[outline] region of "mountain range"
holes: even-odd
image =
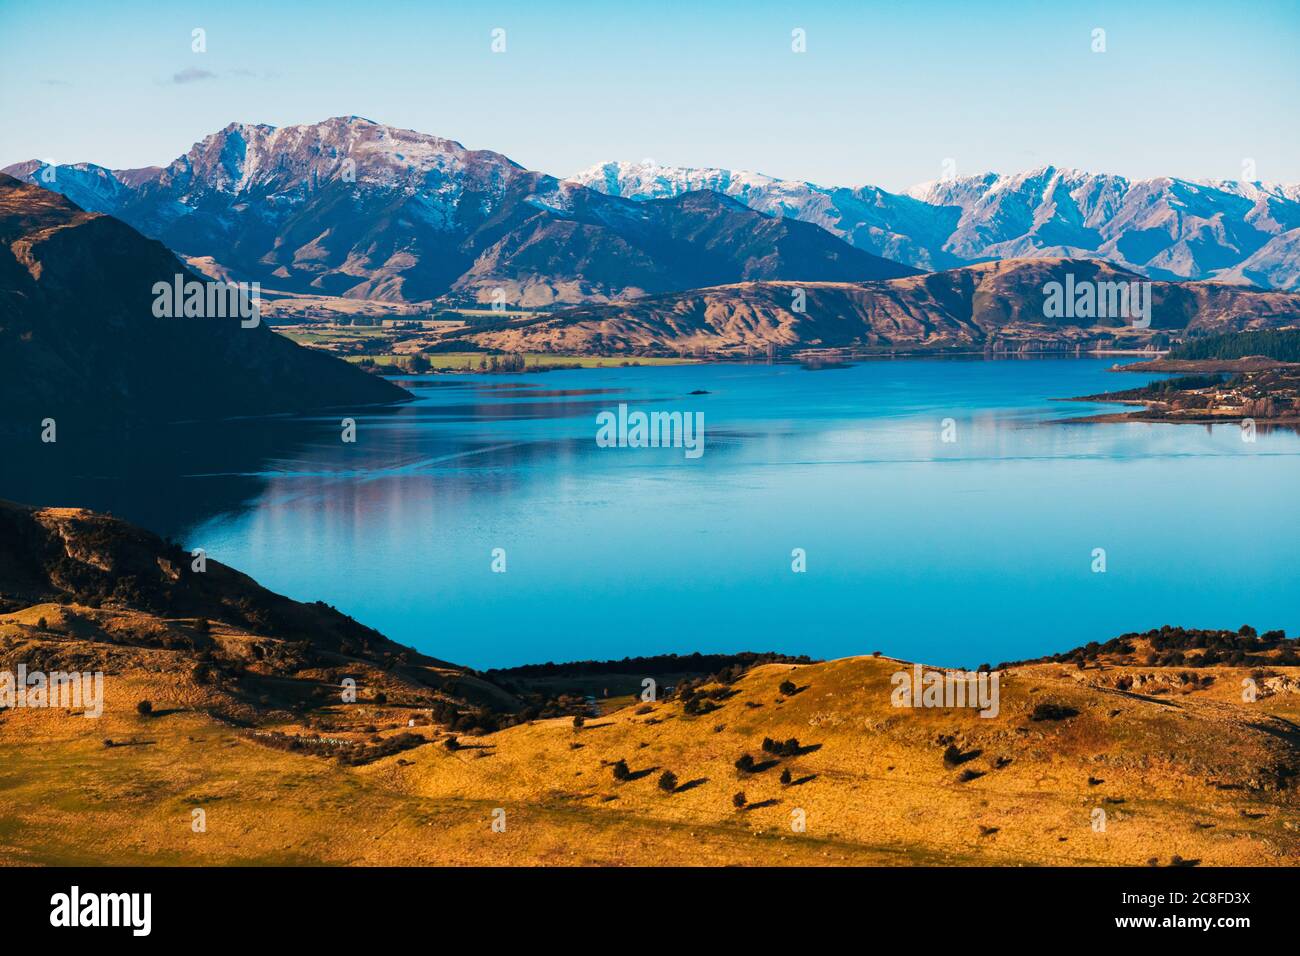
[[[85,209],[113,215],[178,252],[226,275],[285,291],[398,301],[421,301],[446,296],[530,306],[609,300],[699,286],[758,279],[862,280],[910,275],[918,271],[854,247],[813,224],[762,214],[714,191],[695,191],[653,202],[634,202],[524,169],[497,152],[469,150],[450,140],[380,125],[355,116],[284,128],[235,123],[209,136],[164,168],[114,171],[86,163],[51,168],[34,160],[8,168],[12,175],[63,193]]]
[[[574,175],[573,181],[612,195],[650,202],[702,189],[730,196],[759,211],[818,224],[858,248],[930,271],[993,259],[1034,257],[1097,258],[1153,279],[1180,280],[1211,279],[1287,290],[1300,288],[1300,184],[1283,185],[1229,181],[1195,182],[1168,177],[1140,180],[1048,166],[1012,175],[985,174],[932,181],[897,194],[872,186],[841,188],[717,168],[694,169],[612,161]]]
[[[610,302],[710,286],[752,281],[858,282],[892,279],[995,259],[1034,257],[1107,260],[1119,268],[1158,280],[1217,280],[1286,290],[1300,288],[1300,185],[1155,179],[1141,181],[1049,167],[1012,175],[952,177],[895,194],[874,186],[832,187],[725,169],[687,169],[644,163],[604,163],[566,180],[527,170],[497,152],[467,149],[454,141],[349,116],[285,128],[232,122],[165,166],[114,171],[88,162],[52,167],[34,160],[8,167],[10,175],[61,192],[87,210],[114,215],[214,275],[262,282],[269,289],[401,302],[437,299],[534,307]]]

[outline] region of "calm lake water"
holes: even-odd
[[[962,666],[1035,656],[1164,624],[1298,629],[1300,436],[1279,430],[1243,443],[1239,428],[1132,424],[1058,424],[1053,420],[1115,409],[1051,399],[1137,386],[1151,377],[1110,373],[1113,358],[1016,361],[885,361],[820,371],[777,365],[589,369],[514,376],[430,376],[401,380],[419,399],[397,410],[358,415],[356,444],[341,442],[338,414],[310,421],[286,454],[269,441],[254,465],[227,470],[194,460],[183,477],[69,487],[65,493],[145,522],[297,599],[326,601],[399,641],[451,661],[478,667],[671,652],[773,650],[830,657],[873,652]],[[596,415],[621,403],[633,409],[704,412],[705,452],[693,461],[680,449],[597,448]],[[194,502],[193,513],[151,513],[147,501]],[[791,572],[795,548],[806,551],[806,573]],[[491,570],[496,548],[505,549],[506,573]],[[953,419],[956,441],[942,442],[943,419]],[[1106,573],[1093,572],[1096,548],[1105,548]]]

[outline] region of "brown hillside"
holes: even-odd
[[[705,288],[601,306],[588,306],[471,333],[466,338],[482,345],[512,351],[530,351],[668,354],[702,349],[712,352],[741,352],[773,345],[785,351],[801,348],[950,349],[1084,348],[1120,335],[1140,346],[1158,332],[1232,331],[1300,324],[1300,294],[1272,292],[1215,283],[1152,282],[1150,329],[1138,329],[1122,319],[1047,319],[1044,314],[1044,284],[1074,275],[1075,281],[1130,282],[1143,279],[1098,260],[1014,259],[968,266],[943,272],[875,282],[754,282]],[[805,295],[804,312],[795,311],[796,292]]]

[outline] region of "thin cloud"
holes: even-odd
[[[183,84],[216,78],[215,72],[199,68],[189,67],[172,75],[172,82],[176,84]]]

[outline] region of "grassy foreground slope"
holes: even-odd
[[[4,863],[628,864],[934,863],[957,864],[1172,864],[1175,857],[1208,865],[1293,865],[1300,861],[1295,785],[1277,772],[1295,758],[1296,669],[1286,668],[1290,689],[1247,706],[1233,699],[1234,669],[1214,668],[1217,688],[1158,698],[1098,686],[1115,673],[1069,673],[1056,664],[1018,668],[1004,679],[1001,717],[987,721],[966,710],[895,710],[889,704],[889,676],[899,665],[887,659],[856,658],[811,665],[765,665],[744,676],[717,711],[690,718],[677,700],[657,704],[646,714],[627,708],[575,730],[570,719],[541,720],[445,747],[443,731],[427,724],[413,731],[430,742],[359,766],[268,747],[251,731],[222,722],[203,710],[201,689],[143,669],[109,682],[105,716],[93,721],[59,711],[17,710],[0,720],[0,856]],[[407,732],[396,708],[351,704],[356,728],[368,721],[381,739]],[[763,737],[800,740],[800,755],[776,758],[760,750]],[[1033,707],[1046,700],[1079,711],[1060,721],[1032,721]],[[678,792],[666,793],[657,783],[665,768],[677,774]],[[150,699],[163,715],[142,717],[133,710],[138,699]],[[758,772],[739,772],[733,762],[747,751]],[[615,780],[611,764],[624,759],[631,779]],[[193,830],[193,810],[204,810],[206,833]],[[302,732],[301,725],[271,721],[264,728]],[[777,689],[787,679],[802,688],[790,698]],[[496,809],[504,810],[505,832],[491,828]],[[1106,812],[1104,833],[1093,829],[1096,808]],[[800,809],[807,822],[803,833],[790,825]],[[736,810],[732,795],[744,791],[748,808]],[[955,745],[958,764],[943,758]]]
[[[882,657],[758,665],[730,682],[691,687],[653,704],[634,703],[576,726],[571,717],[521,720],[516,699],[481,676],[397,647],[329,609],[290,602],[225,569],[234,600],[204,604],[206,626],[179,608],[210,593],[163,568],[156,584],[137,563],[134,586],[99,594],[95,581],[119,580],[152,542],[145,533],[88,513],[9,508],[10,529],[0,537],[0,669],[103,669],[106,704],[96,720],[70,708],[0,710],[0,864],[262,864],[960,864],[1294,865],[1300,862],[1300,668],[1290,664],[1296,642],[1260,642],[1248,661],[1235,652],[1200,667],[1204,635],[1193,635],[1185,655],[1142,635],[1096,648],[1081,660],[1015,664],[1002,673],[999,715],[983,719],[971,708],[894,708],[891,676],[910,665]],[[355,701],[338,693],[348,675],[359,684]],[[1242,680],[1253,681],[1256,700],[1243,700]],[[665,770],[676,776],[671,793],[660,784]]]

